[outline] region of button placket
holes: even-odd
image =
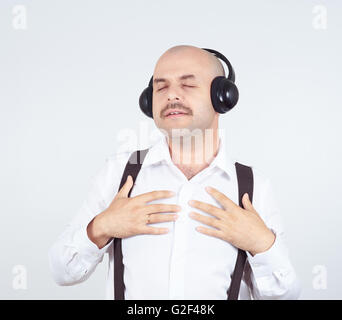
[[[187,203],[191,195],[191,186],[188,181],[182,185],[179,192],[178,203],[182,209],[179,213],[179,218],[175,221],[174,228],[174,239],[172,255],[170,269],[170,289],[169,293],[170,299],[183,299],[184,297],[185,268],[184,261],[185,263],[186,241],[186,226],[187,212],[189,211],[189,207]]]

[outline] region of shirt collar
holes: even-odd
[[[168,144],[165,136],[163,134],[151,147],[150,145],[149,150],[143,162],[142,167],[145,167],[160,162],[164,162],[171,165],[172,161]],[[222,130],[218,130],[219,134],[219,149],[217,154],[208,167],[218,167],[228,174],[230,178],[234,175],[235,169],[235,163],[232,158],[227,155],[226,144],[225,132],[222,132]]]
[[[211,167],[218,167],[228,174],[228,175],[231,179],[234,175],[236,170],[235,167],[235,162],[228,154],[227,149],[227,145],[226,141],[225,132],[221,132],[220,128],[218,131],[219,133],[219,149],[217,154],[210,164]]]

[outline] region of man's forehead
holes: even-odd
[[[188,77],[187,79],[200,80],[212,76],[213,71],[212,64],[212,60],[208,59],[207,53],[196,53],[188,51],[182,52],[167,54],[162,55],[158,61],[155,67],[154,74],[154,79],[159,78],[166,79],[170,78],[180,80],[186,79],[186,78],[180,79],[187,75],[193,75],[193,77]]]
[[[180,81],[185,80],[189,80],[187,79],[194,80],[199,80],[199,77],[192,73],[193,74],[184,74],[174,78]],[[170,79],[168,77],[164,77],[154,76],[153,81],[153,83],[165,82],[166,81]]]
[[[169,80],[176,80],[180,81],[185,80],[200,80],[206,77],[210,74],[210,70],[205,68],[203,64],[191,62],[187,63],[188,62],[175,62],[174,64],[172,63],[165,64],[155,68],[155,71],[153,75],[154,80],[160,79]],[[156,83],[157,81],[153,81]]]
[[[208,59],[207,59],[201,55],[196,54],[194,55],[186,54],[183,53],[179,54],[168,54],[164,56],[160,57],[160,58],[157,62],[155,68],[156,71],[160,69],[161,70],[165,70],[163,69],[170,70],[174,69],[176,70],[181,68],[182,69],[186,68],[189,69],[196,69],[200,67],[202,65],[207,65],[208,63]]]

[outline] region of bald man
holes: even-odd
[[[163,138],[149,149],[134,185],[132,177],[128,177],[121,189],[117,192],[125,165],[133,150],[108,158],[105,165],[95,178],[94,183],[80,212],[50,249],[49,254],[50,267],[55,281],[61,285],[71,285],[85,281],[103,259],[104,253],[109,252],[109,270],[107,280],[107,298],[114,299],[114,271],[113,238],[121,238],[124,270],[125,299],[226,299],[234,267],[238,249],[246,250],[248,262],[241,285],[240,299],[298,299],[300,286],[294,269],[289,259],[279,213],[270,182],[260,171],[253,167],[254,183],[253,205],[246,194],[242,198],[243,208],[237,205],[238,193],[234,163],[224,152],[224,141],[219,129],[219,114],[213,108],[210,96],[210,84],[215,77],[225,75],[223,66],[213,54],[194,46],[182,45],[170,48],[158,59],[153,74],[153,121],[163,134]],[[124,160],[119,165],[116,159],[118,155]]]

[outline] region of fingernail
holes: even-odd
[[[174,220],[178,219],[179,215],[174,215]]]
[[[205,187],[206,191],[210,191],[209,192],[213,189],[209,186],[207,186]]]

